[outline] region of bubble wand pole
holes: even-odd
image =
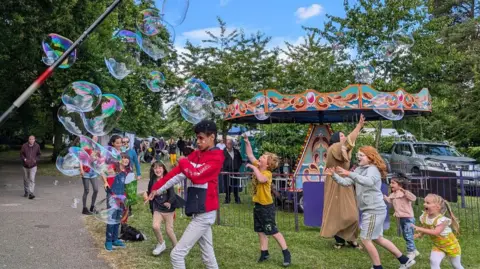
[[[97,18],[95,22],[94,21],[73,44],[48,68],[26,89],[0,117],[0,127],[7,120],[9,116],[25,102],[45,81],[48,78],[52,75],[54,70],[75,50],[77,46],[81,44],[96,27],[101,24],[106,17],[120,4],[122,0],[115,0],[105,11],[104,13]]]

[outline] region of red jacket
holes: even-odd
[[[218,192],[218,177],[222,168],[224,160],[224,156],[223,151],[217,148],[212,149],[204,152],[197,150],[193,152],[186,158],[181,159],[178,166],[173,169],[164,177],[153,185],[152,191],[156,191],[165,185],[167,189],[177,183],[183,182],[182,174],[188,179],[187,186],[187,199],[185,207],[186,214],[189,215],[213,211],[219,209]]]

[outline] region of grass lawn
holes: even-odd
[[[261,264],[256,263],[259,253],[258,239],[252,228],[247,226],[251,224],[252,215],[249,206],[244,204],[240,205],[222,205],[222,215],[231,214],[224,221],[235,222],[235,226],[213,225],[215,253],[220,268],[281,268],[282,258],[281,251],[272,238],[269,242],[271,259]],[[293,222],[293,213],[280,212],[279,217],[279,229],[283,232],[292,253],[292,268],[370,268],[370,261],[366,252],[349,248],[338,250],[332,248],[333,241],[319,237],[319,228],[311,228],[303,226],[303,219],[300,219],[300,231],[296,232],[289,228],[282,228],[282,218],[285,222],[284,226],[290,227]],[[152,256],[151,251],[156,243],[151,227],[151,215],[146,205],[134,205],[135,216],[129,220],[129,224],[143,232],[147,237],[147,241],[127,243],[127,248],[109,253],[102,249],[105,238],[105,224],[97,221],[92,217],[87,217],[86,221],[88,229],[95,240],[97,247],[101,248],[100,255],[116,268],[172,268],[169,259],[169,253],[172,248],[167,238],[167,250],[158,257]],[[462,261],[465,268],[480,268],[480,257],[476,256],[480,247],[480,236],[465,232],[459,237],[462,247]],[[422,254],[417,260],[417,264],[412,268],[429,268],[429,256],[431,248],[430,240],[426,237],[417,241],[417,248]],[[204,268],[201,259],[201,253],[198,246],[195,246],[187,257],[187,268]],[[405,250],[405,241],[396,235],[396,228],[394,220],[390,229],[385,232],[385,237],[393,241],[401,250]],[[399,262],[384,250],[380,249],[381,257],[385,268],[398,268]],[[177,219],[175,223],[175,229],[178,240],[189,221],[188,217],[180,216],[180,211],[177,211]],[[442,268],[449,268],[448,261],[444,260]],[[232,220],[234,214],[240,220],[244,218],[245,222]]]

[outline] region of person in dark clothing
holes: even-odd
[[[193,147],[191,142],[190,141],[188,142],[187,143],[184,149],[184,156],[187,156],[191,154],[195,149]]]
[[[239,151],[233,147],[233,142],[231,139],[227,139],[227,143],[225,149],[223,150],[224,154],[225,160],[223,164],[222,172],[234,173],[238,172],[242,164],[242,159],[241,155]],[[225,198],[225,202],[226,204],[230,203],[230,198],[232,190],[233,190],[235,201],[236,204],[241,203],[239,195],[239,178],[231,178],[239,175],[225,174],[222,177],[223,182],[226,195]]]
[[[177,143],[178,149],[179,149],[180,155],[184,155],[184,151],[185,147],[186,144],[184,140],[180,137]]]
[[[37,169],[37,164],[39,160],[41,155],[40,146],[35,141],[35,136],[30,135],[27,143],[23,144],[21,149],[20,156],[23,164],[24,176],[24,197],[28,197],[30,199],[35,199],[34,193],[35,181],[35,177]]]

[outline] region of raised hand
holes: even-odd
[[[365,118],[363,114],[360,114],[360,118],[358,124],[360,127],[363,127],[365,123]]]
[[[247,143],[251,143],[250,142],[246,133],[245,133],[242,135],[245,142],[245,143],[249,144]]]

